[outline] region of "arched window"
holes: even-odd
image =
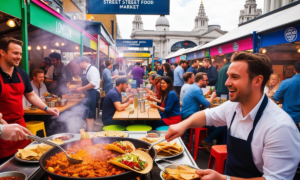
[[[178,51],[178,50],[183,48],[185,49],[192,48],[196,46],[197,46],[194,42],[190,41],[180,41],[182,42],[178,42],[174,44],[171,48],[171,52],[173,52]]]

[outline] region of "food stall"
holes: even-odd
[[[132,132],[126,131],[120,132],[116,131],[114,132],[106,131],[91,133],[86,133],[81,131],[81,133],[73,134],[68,133],[55,135],[47,138],[50,140],[59,139],[68,139],[66,140],[62,140],[64,144],[60,146],[66,149],[72,148],[76,145],[83,149],[85,148],[81,146],[91,147],[94,146],[94,151],[98,149],[99,150],[111,143],[118,141],[129,141],[134,145],[136,149],[140,148],[144,148],[146,149],[159,138],[161,138],[167,133],[162,131],[158,132],[157,131],[145,132]],[[193,169],[198,169],[197,165],[186,148],[181,138],[178,138],[169,144],[165,142],[149,150],[151,158],[156,159],[153,163],[153,167],[149,173],[143,174],[120,168],[117,169],[123,171],[119,175],[94,178],[88,178],[84,174],[78,179],[128,179],[151,180],[162,179],[163,173],[158,164],[162,166],[167,166],[172,169],[176,169],[178,167],[173,164],[171,164],[163,160],[156,160],[159,159],[163,159],[172,161],[179,164],[183,164]],[[61,151],[61,150],[56,147],[45,152],[39,159],[39,161],[35,160],[23,160],[18,153],[12,158],[0,166],[0,173],[12,171],[17,171],[25,174],[28,180],[38,180],[36,179],[46,180],[50,177],[53,179],[72,179],[72,177],[68,178],[51,171],[52,165],[45,162],[52,157],[57,157],[64,156]],[[160,150],[165,148],[165,145],[171,145],[173,148],[179,150],[172,153],[165,154]],[[38,146],[36,145],[45,146],[35,141],[29,146]],[[157,135],[160,137],[156,138],[149,138],[150,135]],[[122,155],[121,154],[108,150],[113,153],[117,156]],[[79,151],[74,149],[73,149],[74,154]],[[59,172],[65,168],[58,168]],[[55,155],[56,153],[60,153],[59,155]],[[87,138],[88,135],[91,139]]]

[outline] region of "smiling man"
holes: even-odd
[[[227,72],[228,78],[225,84],[228,87],[230,100],[218,107],[198,112],[179,124],[170,126],[165,138],[169,141],[182,135],[186,129],[193,127],[200,127],[213,125],[217,127],[222,126],[228,126],[227,143],[227,160],[224,175],[212,170],[198,170],[196,174],[205,175],[202,180],[242,180],[246,179],[255,180],[293,179],[300,159],[299,148],[300,150],[300,135],[296,126],[291,117],[280,108],[262,92],[271,74],[272,65],[270,60],[266,55],[260,54],[253,54],[245,52],[239,52],[234,54],[231,60],[231,64]]]
[[[3,115],[3,119],[9,124],[18,124],[25,127],[25,121],[23,117],[24,113],[22,100],[24,95],[27,100],[32,104],[40,109],[45,110],[49,115],[53,115],[58,116],[60,112],[55,108],[49,108],[45,104],[34,92],[30,82],[29,77],[25,71],[18,67],[20,62],[22,59],[22,49],[23,43],[20,41],[10,37],[7,37],[0,40],[0,111]],[[8,141],[6,140],[10,138],[4,138],[0,140],[0,164],[7,160],[15,154],[19,150],[17,149],[22,149],[30,143],[30,140],[21,140],[16,142]],[[0,123],[0,130],[2,133],[2,130],[10,126],[2,126]]]

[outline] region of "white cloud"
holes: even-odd
[[[228,31],[232,30],[238,26],[240,10],[244,9],[244,5],[246,0],[203,0],[204,7],[207,15],[209,19],[209,24],[216,24],[221,25],[222,30]],[[194,27],[194,20],[198,12],[200,6],[201,0],[171,0],[171,8],[170,15],[166,16],[170,23],[170,30],[177,31],[191,31]],[[119,27],[121,32],[122,38],[126,39],[130,39],[132,28],[132,22],[135,15],[117,15]],[[157,15],[142,15],[142,19],[144,24],[144,30],[155,30],[155,23],[159,16]],[[258,8],[263,9],[263,0],[257,0]]]

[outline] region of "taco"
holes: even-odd
[[[116,151],[123,154],[127,153],[131,153],[131,152],[135,151],[135,147],[134,146],[131,142],[127,141],[119,141],[115,142],[106,146],[105,149],[107,150],[111,150]]]
[[[109,161],[109,163],[110,163],[123,168],[126,169],[134,171],[138,173],[145,174],[151,171],[151,170],[153,166],[153,161],[149,154],[142,151],[134,151],[134,152],[126,154],[124,154],[114,159]]]

